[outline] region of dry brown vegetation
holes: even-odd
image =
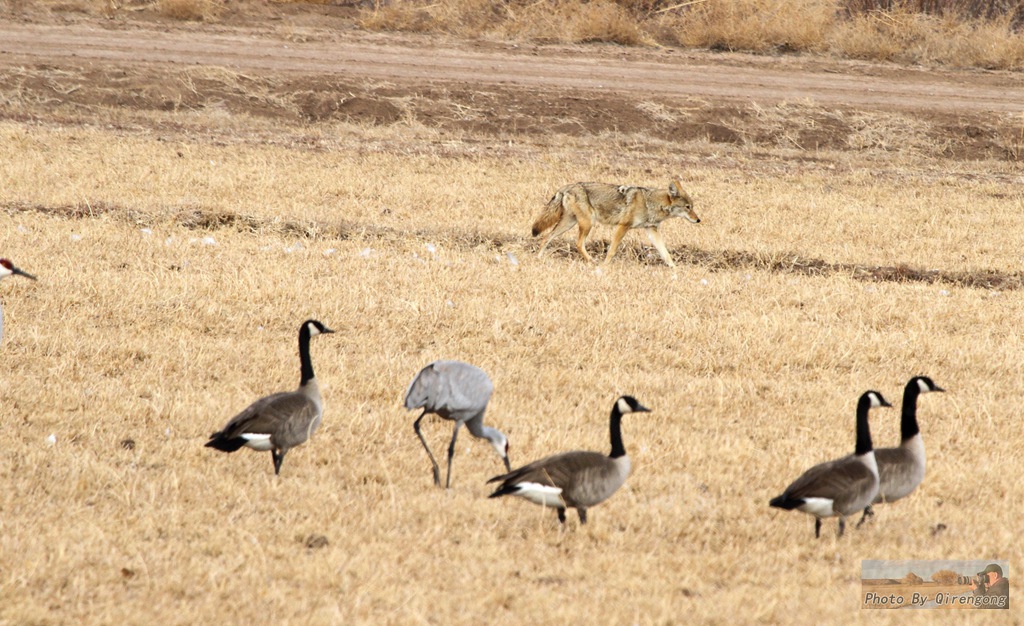
[[[934,573],[931,577],[932,581],[939,584],[946,585],[954,585],[957,581],[959,575],[955,571],[946,569],[948,570],[940,570]]]
[[[339,103],[276,74],[246,75],[225,68],[97,68],[57,62],[0,71],[0,252],[41,280],[2,282],[5,322],[0,381],[0,624],[125,623],[506,624],[601,623],[841,623],[896,618],[860,610],[862,558],[1012,557],[1019,533],[1013,506],[1022,499],[1020,442],[1024,221],[1021,163],[1012,150],[1020,122],[953,125],[900,113],[764,103],[644,102],[630,132],[555,117],[515,123],[511,106],[536,96],[513,88],[461,100],[455,89],[396,94],[371,84]],[[490,372],[496,388],[487,421],[508,434],[515,466],[562,449],[607,449],[607,414],[616,395],[631,392],[654,412],[626,419],[623,433],[636,470],[624,489],[590,513],[590,524],[559,529],[554,514],[519,500],[488,500],[485,481],[503,468],[488,445],[461,435],[451,491],[437,489],[400,397],[417,369],[437,357],[469,360]],[[928,477],[913,497],[877,508],[874,520],[837,541],[834,521],[816,542],[810,517],[769,509],[766,502],[809,465],[852,449],[856,398],[873,387],[897,404],[904,381],[923,372],[948,391],[921,398],[920,418],[929,453]],[[582,263],[567,237],[540,259],[528,225],[553,190],[576,179],[658,185],[682,176],[704,222],[669,221],[662,230],[680,267],[667,269],[643,236],[631,232],[611,266]],[[202,447],[209,433],[257,396],[297,384],[296,327],[313,316],[340,332],[316,339],[312,353],[327,405],[324,426],[308,444],[291,452],[278,478],[266,453],[221,454]],[[898,411],[878,410],[871,416],[877,445],[898,440]],[[696,135],[666,133],[665,117],[707,122]],[[443,450],[451,426],[434,420],[425,429],[435,451]],[[163,77],[145,88],[127,82],[148,70]],[[611,232],[597,228],[591,243],[597,255]],[[926,613],[899,616],[899,623],[931,621]],[[966,624],[989,617],[965,611]]]
[[[793,251],[838,262],[1013,270],[1020,265],[1020,193],[993,175],[999,164],[957,165],[940,178],[893,160],[898,180],[797,168],[775,156],[773,174],[739,150],[711,160],[718,148],[695,142],[681,163],[676,151],[609,137],[523,145],[497,159],[421,128],[263,127],[264,139],[245,139],[245,120],[213,117],[185,121],[190,132],[158,133],[5,123],[3,252],[40,276],[41,283],[5,283],[8,323],[1,391],[8,454],[3,457],[3,616],[10,622],[136,622],[156,614],[164,624],[226,621],[542,623],[576,617],[648,623],[732,615],[783,623],[807,611],[844,621],[857,611],[859,559],[869,556],[1003,554],[1015,541],[1011,523],[974,514],[1017,499],[1016,409],[1021,395],[1021,292],[891,281],[865,283],[846,271],[798,275],[761,268],[690,265],[670,271],[636,238],[613,265],[599,272],[566,250],[535,260],[525,227],[546,193],[567,179],[590,178],[659,183],[631,162],[662,172],[683,170],[699,203],[705,223],[667,225],[670,245],[780,257]],[[431,487],[428,465],[398,399],[416,368],[441,356],[468,359],[490,370],[497,388],[489,420],[509,433],[515,463],[572,447],[605,448],[608,403],[620,392],[634,393],[657,412],[625,424],[637,471],[625,490],[593,512],[591,526],[559,532],[550,513],[520,502],[487,501],[484,480],[500,469],[488,447],[463,437],[450,493]],[[813,541],[809,518],[770,511],[765,502],[802,469],[851,445],[853,401],[868,386],[894,396],[909,374],[928,372],[951,393],[921,402],[932,467],[923,489],[845,539]],[[208,433],[253,397],[295,384],[295,322],[316,315],[342,332],[313,346],[328,408],[324,429],[274,477],[266,454],[219,455],[201,447]],[[879,411],[874,420],[878,442],[895,441],[896,415]],[[804,582],[813,577],[829,594],[808,597]],[[438,424],[428,429],[437,447],[450,431]],[[979,467],[993,472],[985,490],[976,489]],[[728,586],[704,573],[730,571]],[[949,527],[938,539],[929,530],[940,520]]]
[[[219,0],[157,0],[157,11],[162,15],[173,19],[201,21],[215,19],[223,8],[223,3]]]
[[[548,2],[477,0],[414,0],[373,3],[359,22],[368,29],[444,32],[462,36],[510,38],[519,40],[573,42],[603,41],[628,45],[651,44],[758,52],[814,52],[849,58],[985,68],[1016,69],[1024,68],[1024,38],[1020,30],[1024,13],[1019,3],[944,1],[925,3],[901,2],[841,2],[834,0],[726,0],[710,2],[645,2],[598,0],[589,3],[572,0]]]
[[[268,6],[322,6],[329,16],[343,16],[348,22],[370,30],[444,34],[461,37],[547,43],[607,42],[625,45],[666,46],[763,53],[806,52],[843,58],[958,67],[1018,70],[1024,68],[1024,5],[1015,0],[727,0],[678,2],[671,0],[561,0],[538,2],[531,0],[400,0],[361,2],[334,0],[260,2],[252,0],[157,0],[121,0],[42,0],[30,4],[19,0],[0,1],[0,12],[86,12],[113,18],[155,17],[198,22],[256,20],[268,14]]]

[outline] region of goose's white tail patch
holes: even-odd
[[[811,514],[817,517],[831,517],[835,515],[833,508],[833,500],[828,498],[818,498],[810,497],[804,499],[804,503],[798,507],[798,510]]]
[[[525,482],[516,484],[517,491],[513,494],[534,503],[543,506],[557,508],[564,508],[565,504],[561,497],[562,489],[557,487],[530,482]]]
[[[245,446],[257,451],[269,451],[273,449],[273,446],[270,440],[272,435],[266,434],[244,433],[240,436],[246,440]]]

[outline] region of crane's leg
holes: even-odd
[[[274,449],[270,452],[272,452],[272,457],[275,471],[275,475],[279,475],[280,470],[282,462],[286,452]]]
[[[582,507],[577,507],[577,511],[579,516],[581,525],[585,525],[587,522],[587,512],[586,508]]]
[[[566,516],[565,509],[563,508],[558,508],[557,511],[558,518],[560,523],[564,525],[564,524],[566,520]]]
[[[816,538],[820,538],[820,531],[822,524],[821,519],[819,518],[815,518],[815,536]]]
[[[838,533],[837,537],[842,537],[844,533],[845,529],[845,517],[841,516],[839,520]]]
[[[463,422],[456,421],[448,451],[448,463],[446,483],[446,489],[450,488],[450,480],[451,476],[452,462],[455,451],[456,442],[458,433]]]
[[[857,522],[856,528],[858,528],[870,517],[874,517],[874,512],[870,504],[864,510],[862,518]]]
[[[433,477],[435,486],[440,486],[439,473],[439,467],[427,443],[420,430],[420,422],[427,413],[425,409],[424,411],[414,423],[414,429],[429,457],[433,467]]]

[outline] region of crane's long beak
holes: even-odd
[[[511,472],[511,467],[510,462],[507,456],[506,455],[503,459],[507,472]]]
[[[14,275],[18,275],[23,276],[32,280],[38,280],[35,276],[28,273],[16,267],[12,266],[11,270]]]

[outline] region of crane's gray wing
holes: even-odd
[[[451,419],[464,414],[471,415],[481,413],[486,408],[493,391],[493,384],[487,374],[481,368],[459,361],[435,361],[422,369],[411,383],[405,397],[404,404],[406,409],[422,408],[428,411]]]

